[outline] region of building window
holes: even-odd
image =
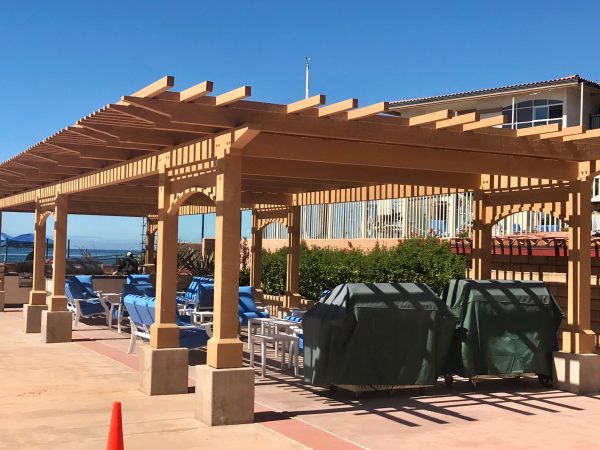
[[[520,102],[515,105],[515,116],[513,121],[512,112],[512,104],[503,108],[503,113],[506,117],[506,122],[503,128],[513,128],[512,124],[514,123],[514,128],[524,128],[555,123],[563,124],[563,102],[558,100],[552,100],[545,99],[541,100],[532,100]]]

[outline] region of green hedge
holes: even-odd
[[[422,282],[427,284],[436,292],[440,292],[449,279],[465,277],[465,261],[463,257],[452,253],[449,244],[435,237],[402,240],[396,247],[376,247],[367,253],[351,248],[343,250],[315,247],[309,248],[303,243],[301,251],[300,276],[300,295],[310,299],[318,299],[324,289],[331,289],[340,284],[358,282],[370,283],[381,282]],[[287,247],[273,252],[263,252],[262,287],[265,293],[279,295],[285,293],[286,265]]]

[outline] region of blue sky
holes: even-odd
[[[329,102],[357,96],[361,105],[379,101],[410,98],[553,78],[577,73],[592,79],[600,80],[596,10],[597,2],[579,1],[575,8],[558,1],[449,2],[445,1],[414,2],[396,1],[362,2],[345,1],[311,2],[225,2],[179,1],[19,2],[0,0],[0,85],[4,87],[0,110],[0,160],[5,160],[100,107],[167,74],[175,76],[177,90],[207,79],[214,81],[217,94],[247,83],[253,87],[253,99],[286,103],[304,97],[304,57],[312,57],[311,92],[327,94]],[[71,216],[69,222],[69,235],[74,245],[95,248],[134,248],[140,244],[141,219]],[[3,231],[12,234],[31,232],[34,225],[30,214],[4,214]],[[188,241],[200,239],[200,217],[187,217],[180,221],[180,239]],[[206,217],[207,234],[214,234],[214,218]],[[249,233],[249,219],[244,217],[243,232]]]

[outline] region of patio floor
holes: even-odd
[[[489,449],[552,448],[572,448],[595,447],[600,440],[600,396],[580,396],[543,388],[534,380],[490,380],[481,382],[476,392],[472,392],[467,382],[456,382],[451,390],[440,382],[437,387],[425,391],[405,390],[390,396],[386,393],[364,394],[358,399],[346,392],[331,394],[325,390],[304,385],[300,379],[276,370],[278,362],[274,359],[265,379],[257,378],[255,424],[224,427],[207,427],[193,418],[194,394],[148,397],[137,390],[137,356],[125,354],[130,337],[95,323],[81,324],[73,334],[74,343],[42,345],[38,335],[25,335],[22,331],[22,310],[9,309],[0,315],[0,328],[3,338],[0,343],[0,449],[105,449],[112,401],[122,401],[126,449],[210,448],[229,449],[260,448],[264,449],[311,448],[323,449],[362,448],[384,449],[397,448],[414,449],[436,447],[454,448],[477,447]],[[202,353],[195,353],[192,360],[203,360]],[[192,378],[189,392],[194,392]]]

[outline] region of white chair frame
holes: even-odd
[[[91,300],[96,298],[92,298],[84,299],[74,298],[73,300],[67,302],[67,309],[72,312],[73,316],[73,325],[74,327],[78,326],[81,317],[85,318],[98,316],[101,313],[97,313],[89,315],[83,315],[81,312],[81,307],[80,303]],[[106,319],[107,325],[109,328],[112,322],[112,317],[114,306],[115,305],[111,303],[109,307],[101,291],[94,291],[103,308]]]
[[[137,324],[129,317],[131,333],[129,346],[127,354],[132,354],[135,350],[136,343],[138,336],[142,341],[146,341],[150,340],[150,330],[148,326],[141,324]],[[188,325],[184,326],[179,326],[180,329],[189,329],[204,328],[209,338],[213,337],[212,328],[212,322],[207,323],[202,323],[201,326]]]

